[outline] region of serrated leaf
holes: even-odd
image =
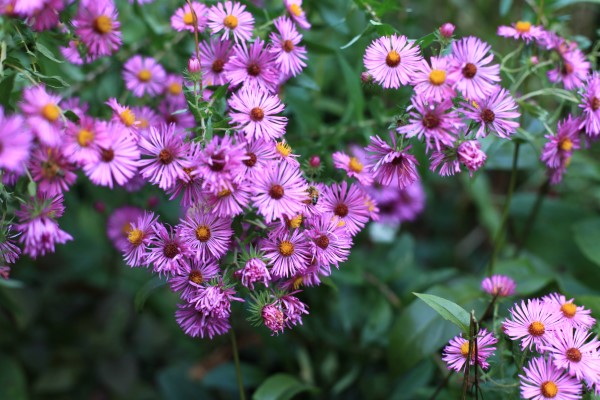
[[[303,392],[310,392],[314,393],[318,391],[316,387],[302,382],[295,377],[291,375],[280,373],[267,378],[257,389],[252,398],[254,400],[288,400],[292,398],[296,395]]]
[[[441,316],[445,319],[453,323],[459,327],[465,336],[468,336],[469,332],[470,318],[469,313],[457,304],[438,296],[428,294],[412,293],[423,301],[433,309]]]
[[[164,286],[167,282],[159,277],[154,277],[151,279],[139,289],[135,296],[134,301],[135,308],[137,312],[141,312],[147,300],[154,291],[158,288]]]

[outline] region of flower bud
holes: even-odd
[[[283,332],[284,328],[284,315],[277,303],[266,304],[262,309],[261,316],[265,325],[274,333]]]
[[[316,168],[320,167],[321,163],[320,157],[316,155],[314,155],[310,157],[309,161],[309,165],[314,168]]]
[[[190,76],[190,78],[194,81],[199,81],[201,77],[201,66],[199,60],[195,57],[191,57],[188,62],[188,72]]]
[[[445,38],[451,38],[455,29],[455,27],[453,24],[446,22],[448,23],[444,23],[439,29],[440,34]]]
[[[458,160],[462,163],[469,169],[471,176],[473,172],[477,170],[484,165],[487,157],[485,153],[481,150],[481,146],[479,142],[475,140],[472,140],[463,142],[459,145],[457,150]]]

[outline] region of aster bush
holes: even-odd
[[[599,7],[557,0],[455,6],[451,2],[436,17],[429,14],[434,0],[412,5],[390,0],[304,1],[0,0],[0,367],[0,398],[219,398],[288,399],[298,395],[310,398],[472,398],[579,399],[600,397],[600,345],[597,319],[600,314],[600,221],[597,216],[600,173],[596,140],[600,134],[600,41],[589,16],[600,16]]]

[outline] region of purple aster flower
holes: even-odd
[[[23,100],[20,106],[28,124],[35,136],[39,139],[41,143],[50,147],[59,147],[62,143],[62,134],[63,122],[61,118],[61,110],[59,106],[61,98],[57,95],[48,93],[43,85],[25,88],[23,92]]]
[[[487,277],[482,281],[481,286],[483,291],[493,296],[502,297],[506,297],[514,295],[516,285],[513,279],[507,276],[503,275],[492,275],[491,277]]]
[[[336,152],[332,154],[333,162],[335,167],[346,171],[348,177],[355,177],[362,185],[368,186],[372,184],[373,178],[369,171],[364,165],[366,158],[366,154],[361,153],[362,159],[360,159],[356,156],[350,156],[343,152]]]
[[[72,236],[60,229],[56,219],[61,217],[64,212],[63,198],[61,194],[52,198],[42,194],[38,194],[37,196],[22,204],[20,209],[14,212],[17,217],[19,222],[14,228],[21,233],[19,241],[23,246],[23,253],[28,255],[34,259],[47,253],[53,253],[55,250],[55,244],[63,244],[68,241],[73,240]]]
[[[460,91],[465,98],[473,100],[480,100],[491,94],[496,89],[496,82],[500,82],[500,65],[489,65],[493,59],[493,55],[490,51],[491,47],[486,43],[475,37],[471,37],[463,38],[452,43],[452,52],[453,56],[451,70],[448,78],[455,82],[454,87]]]
[[[187,130],[196,126],[195,120],[192,114],[187,109],[187,104],[184,97],[179,97],[177,98],[167,98],[161,101],[158,106],[158,109],[161,114],[163,122],[167,124],[174,124],[177,130]],[[182,113],[181,110],[187,110]]]
[[[194,254],[196,260],[205,260],[212,257],[218,259],[226,253],[229,247],[233,233],[231,226],[232,222],[231,218],[220,218],[213,214],[200,209],[191,208],[186,217],[177,228],[179,237],[181,238]]]
[[[282,16],[274,20],[274,24],[279,34],[271,33],[270,37],[272,45],[269,51],[276,56],[275,61],[283,74],[288,75],[295,76],[301,72],[306,65],[305,60],[307,59],[305,46],[298,46],[303,36],[298,33],[292,21],[284,16]]]
[[[232,35],[235,42],[241,42],[250,41],[254,25],[254,19],[251,13],[246,11],[246,6],[236,2],[226,1],[223,3],[218,3],[210,8],[208,14],[208,25],[214,35],[222,31],[221,39],[229,39]]]
[[[138,129],[139,123],[134,113],[129,107],[119,104],[116,99],[110,98],[106,103],[113,111],[112,122],[119,124],[127,129],[127,131],[131,139],[136,143],[139,139],[139,134]]]
[[[118,50],[122,44],[120,28],[120,23],[118,19],[118,12],[112,0],[98,0],[96,1],[82,1],[79,6],[77,14],[73,21],[75,32],[82,42],[89,50],[89,55],[92,59],[101,56],[110,55]]]
[[[14,225],[8,225],[5,232],[0,233],[0,264],[14,264],[18,259],[21,253],[21,249],[14,244],[14,239],[18,237],[20,233],[14,233],[13,231]]]
[[[298,324],[302,325],[302,314],[308,314],[307,305],[294,296],[293,295],[301,291],[296,291],[283,296],[280,299],[281,304],[284,315],[284,322],[287,328],[290,329],[294,326]]]
[[[185,179],[186,175],[183,169],[183,162],[185,161],[188,150],[188,145],[184,141],[184,137],[183,133],[175,131],[175,126],[172,124],[167,126],[163,125],[157,129],[153,127],[150,128],[147,139],[142,137],[138,144],[140,149],[141,155],[151,157],[149,158],[143,158],[139,161],[140,171],[141,175],[151,183],[157,185],[164,190],[171,188],[176,183],[176,179]]]
[[[83,167],[84,172],[90,179],[94,183],[101,186],[106,186],[113,188],[114,182],[121,186],[134,177],[137,171],[140,155],[138,148],[129,137],[127,130],[118,124],[111,123],[107,126],[107,130],[109,137],[109,144],[105,147],[99,147],[99,154],[100,156],[96,162],[91,162]]]
[[[29,167],[34,181],[38,183],[38,190],[42,193],[46,193],[50,198],[69,190],[70,185],[74,183],[77,175],[73,172],[74,168],[68,161],[60,149],[56,148],[48,148],[41,146],[32,152],[31,159],[29,163]]]
[[[408,153],[410,145],[399,151],[397,150],[396,139],[392,132],[390,132],[393,147],[388,144],[378,136],[371,136],[371,143],[365,150],[370,153],[367,156],[367,168],[373,177],[374,181],[384,186],[394,186],[403,189],[419,179],[416,167],[418,162],[414,156]]]
[[[307,30],[311,28],[311,24],[307,20],[304,10],[302,8],[302,0],[283,0],[284,4],[291,17],[296,24],[301,28]]]
[[[574,378],[568,375],[565,371],[555,367],[552,358],[537,357],[530,360],[527,366],[523,368],[524,374],[518,376],[521,380],[521,397],[525,399],[538,400],[552,399],[559,400],[577,400],[581,399],[582,387],[581,383]]]
[[[97,162],[99,157],[99,147],[109,145],[109,138],[106,129],[106,122],[97,122],[93,117],[82,116],[77,124],[71,121],[67,122],[67,128],[65,132],[64,154],[66,155],[70,162],[80,166],[93,162]]]
[[[410,118],[407,125],[401,126],[397,128],[397,132],[404,135],[408,138],[415,137],[425,140],[427,150],[434,148],[440,152],[441,145],[452,146],[455,141],[458,134],[459,130],[463,128],[463,124],[456,111],[453,107],[452,99],[447,99],[439,103],[434,102],[428,103],[418,96],[413,96],[411,101],[413,108],[410,113]]]
[[[122,250],[123,251],[126,264],[132,267],[139,267],[146,264],[146,253],[154,235],[154,225],[157,223],[157,219],[152,212],[144,212],[144,214],[135,221],[130,223],[127,235],[127,241]]]
[[[542,348],[551,355],[555,366],[569,372],[570,376],[574,376],[579,380],[586,379],[596,381],[600,370],[600,354],[598,350],[600,343],[595,337],[588,341],[592,333],[585,329],[574,329],[569,324],[556,330],[549,337],[547,341],[547,345]]]
[[[47,0],[29,0],[27,1],[17,1],[7,2],[7,9],[3,11],[9,15],[12,13],[18,14],[22,16],[31,16],[38,12],[42,10]]]
[[[180,266],[183,267],[177,271],[168,278],[169,285],[174,292],[179,292],[181,299],[188,301],[197,296],[203,285],[219,275],[220,270],[218,262],[214,259],[210,258],[204,261],[200,262],[192,260],[188,263],[184,263]]]
[[[144,57],[137,55],[132,57],[124,64],[123,77],[126,88],[132,92],[135,97],[142,97],[147,94],[150,96],[155,96],[163,93],[166,73],[162,66],[150,57]]]
[[[585,129],[587,136],[594,138],[598,137],[600,134],[600,74],[596,71],[589,76],[586,84],[584,90],[582,102],[583,103],[578,106],[583,109],[583,115],[581,120],[580,129]]]
[[[183,93],[183,80],[180,75],[172,74],[167,74],[166,79],[163,85],[164,94],[168,100],[181,101],[181,99],[185,100]],[[139,115],[138,118],[139,121]]]
[[[228,332],[231,327],[228,319],[217,318],[211,317],[207,317],[192,304],[187,303],[185,304],[179,304],[175,316],[177,322],[180,326],[184,333],[192,337],[199,337],[203,338],[207,336],[211,339],[215,336],[222,335]]]
[[[155,223],[152,227],[155,232],[149,244],[149,250],[146,256],[146,263],[153,265],[153,271],[161,275],[165,273],[168,275],[174,274],[186,269],[186,265],[189,261],[186,259],[193,254],[187,243],[174,230],[171,226],[166,227],[160,223]]]
[[[215,85],[224,85],[227,81],[224,71],[225,71],[224,67],[228,63],[231,53],[231,42],[228,40],[220,40],[217,38],[213,37],[207,42],[203,41],[199,43],[199,49],[203,82],[206,86]]]
[[[307,222],[310,228],[305,231],[306,235],[310,240],[312,256],[320,263],[327,266],[334,265],[339,269],[339,263],[345,262],[349,256],[352,245],[352,238],[348,233],[345,224],[340,226],[338,217],[326,213],[316,218],[311,219]]]
[[[23,171],[23,167],[29,158],[32,140],[32,136],[29,130],[25,128],[24,119],[19,115],[8,116],[4,114],[4,109],[0,105],[0,169],[4,169],[10,171],[19,173]]]
[[[289,277],[305,270],[309,261],[310,253],[310,247],[304,235],[297,230],[292,233],[284,233],[279,237],[273,237],[265,239],[261,248],[265,253],[265,257],[269,259],[272,266],[271,271],[271,275],[276,278],[284,278]]]
[[[364,193],[357,184],[349,184],[345,181],[340,184],[335,183],[323,189],[320,198],[324,212],[330,213],[339,218],[338,225],[346,227],[348,233],[352,236],[356,235],[365,225],[369,219],[369,212]]]
[[[518,118],[522,115],[518,112],[518,106],[509,92],[502,88],[498,88],[494,92],[484,99],[476,103],[472,102],[466,103],[466,109],[464,113],[466,117],[472,119],[480,124],[476,137],[485,137],[490,132],[495,132],[500,138],[509,138],[517,129],[519,126]]]
[[[230,136],[221,137],[215,135],[202,151],[196,152],[193,160],[196,170],[192,172],[203,179],[203,187],[216,194],[225,189],[231,190],[234,181],[245,157],[244,155],[243,144],[235,144]]]
[[[366,50],[364,58],[364,64],[368,72],[372,75],[374,80],[379,83],[385,88],[398,88],[402,85],[412,84],[412,80],[416,73],[421,68],[422,58],[419,47],[413,41],[409,41],[405,35],[398,36],[394,35],[379,38],[372,42]]]
[[[266,265],[262,258],[254,257],[247,260],[243,268],[235,272],[235,276],[238,277],[243,285],[251,290],[254,290],[254,284],[258,282],[263,283],[265,287],[268,287],[271,277]]]
[[[430,57],[431,66],[423,59],[421,67],[415,74],[412,83],[415,87],[415,91],[417,95],[427,101],[432,101],[441,102],[444,100],[453,98],[457,95],[453,87],[454,81],[448,79],[449,67],[449,57]]]
[[[459,373],[465,371],[465,366],[471,350],[471,358],[468,365],[477,365],[484,369],[490,368],[487,359],[493,354],[496,349],[495,345],[498,341],[493,335],[493,333],[489,332],[485,329],[480,329],[475,339],[476,343],[476,349],[470,349],[470,345],[469,341],[461,336],[457,336],[451,340],[448,345],[444,348],[442,360],[446,362],[449,370],[453,370]]]
[[[243,302],[244,300],[235,296],[236,293],[234,289],[225,286],[221,283],[213,286],[208,286],[199,291],[196,297],[190,300],[190,303],[195,303],[197,309],[207,317],[222,319],[228,319],[231,312],[231,301],[238,301]]]
[[[587,78],[591,65],[583,53],[578,47],[576,43],[572,42],[568,44],[564,43],[559,46],[558,52],[561,57],[561,64],[558,68],[548,71],[547,75],[549,80],[554,83],[562,83],[566,90],[571,90],[583,87]]]
[[[244,177],[251,183],[257,175],[261,175],[265,169],[269,167],[272,161],[276,158],[275,147],[272,143],[269,143],[263,140],[253,140],[245,142],[245,152],[246,150],[245,158],[243,162]]]
[[[239,43],[233,46],[233,54],[224,67],[227,79],[234,85],[242,85],[256,87],[269,92],[275,92],[277,87],[279,74],[274,61],[275,57],[265,46],[265,42],[258,37],[254,42],[247,46],[245,42]]]
[[[458,160],[466,166],[469,171],[471,178],[473,173],[483,166],[485,162],[487,157],[485,153],[481,149],[481,144],[476,140],[468,140],[463,142],[458,146],[457,151]]]
[[[542,27],[533,25],[527,21],[518,21],[511,26],[500,26],[497,31],[497,34],[500,36],[517,39],[521,39],[528,43],[539,38],[543,35],[544,31]]]
[[[278,218],[282,219],[284,215],[291,217],[299,213],[305,207],[303,202],[306,198],[307,184],[298,168],[285,163],[276,163],[274,162],[260,175],[255,176],[253,184],[255,191],[255,195],[253,198],[254,205],[258,208],[258,212],[265,217],[266,222],[271,222]]]
[[[263,307],[261,311],[261,317],[265,326],[271,330],[273,334],[283,332],[284,328],[284,316],[279,300],[269,304],[267,304]]]
[[[195,32],[194,19],[191,9],[188,3],[182,7],[178,9],[170,19],[172,28],[177,31],[182,31],[187,30],[191,32]],[[208,9],[205,5],[195,1],[191,3],[197,19],[197,28],[198,32],[203,31],[207,26],[208,19],[207,18]]]
[[[580,149],[581,145],[579,135],[579,127],[580,123],[579,119],[574,118],[570,115],[565,119],[558,122],[557,131],[555,135],[544,135],[548,142],[544,145],[540,159],[546,163],[549,168],[559,168],[563,166],[566,168],[566,164],[571,157],[574,150]]]
[[[391,187],[383,187],[379,185],[374,185],[366,189],[377,206],[377,216],[380,223],[391,225],[396,225],[403,222],[415,220],[424,209],[426,200],[424,191],[420,182],[417,181],[403,189]]]
[[[84,63],[84,59],[81,54],[79,49],[80,45],[83,46],[79,40],[70,40],[67,46],[59,46],[59,50],[64,58],[71,63],[75,65],[81,65]]]
[[[295,167],[299,167],[299,163],[296,159],[300,156],[293,153],[291,146],[287,143],[285,139],[283,139],[275,143],[275,152],[277,161],[286,163],[291,165]]]
[[[567,300],[565,296],[557,293],[552,293],[542,298],[542,301],[547,304],[550,309],[561,315],[561,322],[573,328],[586,330],[592,328],[597,321],[591,316],[591,311],[581,306],[577,306],[573,301],[573,299]]]
[[[246,140],[261,139],[268,141],[272,139],[277,139],[285,134],[285,128],[287,124],[287,118],[279,115],[284,110],[284,106],[276,95],[272,95],[259,88],[251,87],[243,87],[240,91],[234,93],[228,103],[232,110],[230,113],[232,125],[236,125],[235,128],[244,132]]]
[[[137,107],[133,107],[131,111],[135,116],[136,121],[139,133],[141,137],[148,138],[149,129],[152,127],[159,128],[161,124],[161,119],[155,110],[147,106],[139,106]]]
[[[252,189],[249,183],[243,182],[238,183],[234,182],[229,189],[225,188],[217,193],[208,193],[206,202],[212,213],[220,217],[233,217],[242,213],[245,208],[248,207],[252,193]]]
[[[34,31],[42,31],[54,28],[59,23],[59,15],[65,6],[65,0],[46,0],[42,9],[34,13],[27,18],[27,23],[31,25]]]
[[[541,347],[547,344],[548,336],[550,336],[552,331],[559,327],[561,315],[557,313],[546,304],[537,299],[529,299],[526,304],[523,300],[520,305],[516,304],[510,309],[511,319],[506,319],[503,325],[504,332],[513,340],[521,339],[521,349],[536,347],[537,351],[541,351]]]
[[[439,168],[438,175],[445,176],[451,176],[461,171],[460,164],[457,153],[458,149],[454,147],[449,147],[443,146],[439,151],[437,150],[432,151],[430,158],[430,170],[433,172]]]
[[[108,217],[106,230],[107,235],[110,240],[116,249],[121,252],[125,251],[128,245],[128,237],[134,223],[144,216],[144,211],[138,207],[130,206],[125,206],[117,209]]]

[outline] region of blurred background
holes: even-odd
[[[254,329],[248,324],[243,304],[234,304],[232,322],[239,345],[244,382],[249,395],[273,373],[289,374],[281,387],[304,398],[339,399],[428,399],[447,373],[439,351],[459,330],[439,317],[411,293],[422,292],[440,295],[480,314],[490,300],[479,290],[508,183],[512,146],[506,143],[489,151],[486,171],[470,179],[467,173],[444,179],[428,171],[428,161],[420,160],[425,200],[425,209],[415,220],[397,225],[371,225],[358,236],[349,261],[318,287],[306,288],[300,296],[310,307],[303,325],[278,336],[270,336],[266,328]],[[238,398],[229,336],[204,341],[185,336],[174,320],[177,297],[142,269],[128,269],[106,235],[107,218],[118,208],[128,205],[158,210],[168,223],[177,221],[177,202],[170,202],[155,188],[146,187],[136,194],[93,187],[82,174],[66,197],[67,212],[59,224],[76,239],[58,248],[56,254],[33,261],[25,257],[13,268],[12,281],[0,281],[0,399],[221,399]],[[491,44],[496,53],[507,54],[517,42],[495,36],[497,27],[521,20],[536,21],[537,1],[439,0],[315,0],[303,2],[313,29],[303,33],[310,61],[303,75],[290,81],[281,93],[290,121],[286,138],[303,161],[316,154],[325,162],[327,179],[339,179],[343,176],[332,168],[331,155],[343,142],[365,146],[371,134],[383,135],[407,101],[410,90],[386,91],[361,84],[362,59],[366,46],[382,32],[372,28],[349,47],[340,49],[370,26],[368,21],[376,16],[415,40],[432,32],[445,22],[456,24],[456,36],[476,35]],[[520,238],[545,174],[538,157],[544,131],[533,123],[526,128],[539,139],[538,146],[522,146],[516,194],[511,205],[507,245],[496,270],[516,279],[518,296],[534,296],[557,290],[594,309],[595,317],[600,318],[600,269],[579,248],[581,240],[594,240],[585,229],[585,222],[598,216],[600,200],[599,148],[576,154],[564,183],[551,189],[521,251],[516,251],[515,238]],[[193,49],[192,35],[174,33],[169,26],[170,15],[185,2],[159,1],[141,6],[118,1],[125,46],[115,58],[84,68],[44,61],[45,74],[62,76],[70,86],[58,91],[78,93],[96,115],[107,114],[106,98],[123,94],[122,64],[133,52],[159,57],[169,72],[182,72]],[[562,0],[546,0],[543,7],[549,23],[567,37],[575,37],[586,52],[598,38],[600,5]],[[250,5],[258,24],[283,12],[280,2],[267,1],[262,8]],[[486,398],[514,398],[516,387],[490,385],[483,388]],[[437,398],[458,398],[460,378],[453,376]],[[60,36],[49,34],[41,39],[53,51],[61,44]],[[16,89],[8,103],[15,107],[19,97]]]

